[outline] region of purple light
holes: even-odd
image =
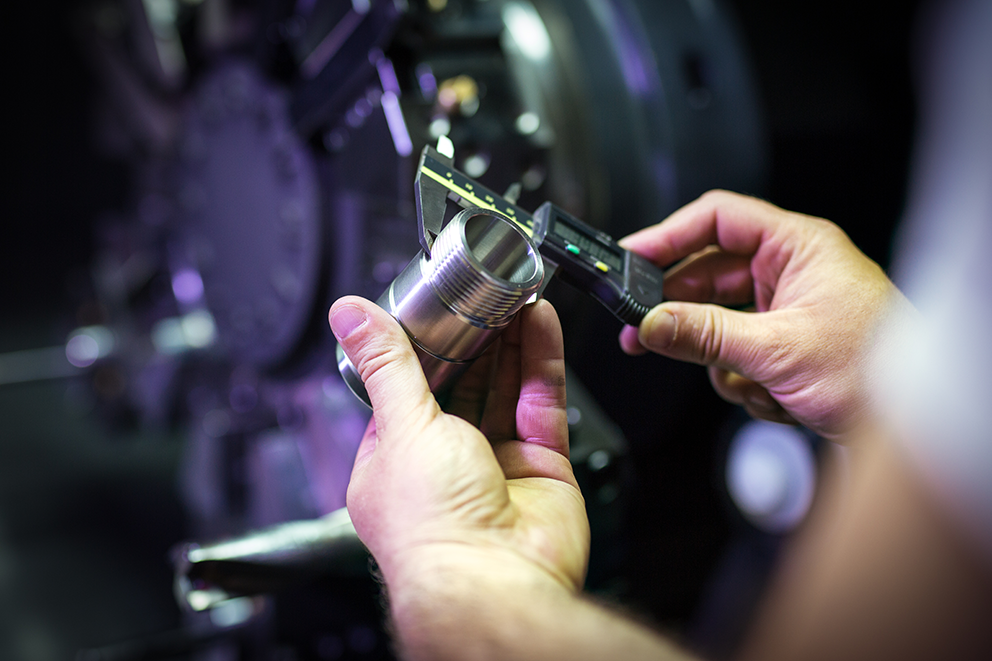
[[[115,342],[113,334],[110,330],[102,326],[90,326],[78,329],[72,332],[65,346],[65,356],[69,363],[76,367],[81,368],[89,367],[98,360],[108,355],[113,351]]]
[[[385,57],[379,57],[375,62],[376,68],[384,91],[393,93],[394,95],[400,93],[400,87],[396,73],[391,61]]]
[[[642,97],[647,96],[656,89],[656,73],[654,69],[654,62],[646,60],[643,54],[645,49],[638,47],[645,42],[644,35],[635,27],[636,23],[621,8],[617,7],[617,11],[614,15],[613,29],[611,34],[619,55],[622,74],[629,89]]]
[[[88,335],[81,334],[73,337],[67,342],[65,353],[69,362],[76,367],[83,368],[90,366],[99,358],[99,346],[95,339]]]
[[[396,151],[401,156],[409,156],[413,150],[413,146],[402,112],[398,99],[393,92],[385,91],[381,100],[383,109]]]
[[[188,268],[178,270],[173,276],[172,281],[172,286],[175,297],[179,302],[187,305],[191,305],[198,302],[202,298],[204,291],[204,287],[202,279],[200,275],[196,270]]]
[[[425,98],[432,100],[437,93],[438,89],[437,81],[433,73],[431,68],[427,63],[417,65],[416,74],[421,91]]]

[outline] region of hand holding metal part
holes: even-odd
[[[415,195],[421,251],[376,302],[399,321],[412,341],[433,391],[444,391],[491,344],[520,308],[530,299],[541,294],[553,274],[599,301],[624,323],[637,326],[652,307],[662,302],[663,273],[647,260],[620,247],[612,238],[546,201],[532,214],[516,205],[517,188],[501,196],[454,168],[452,142],[443,136],[436,148],[424,147],[415,179]],[[339,370],[351,389],[368,404],[361,378],[339,346],[337,352]],[[444,224],[449,198],[464,209]]]

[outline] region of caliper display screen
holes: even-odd
[[[555,220],[554,233],[564,241],[576,247],[583,253],[603,262],[616,271],[622,271],[623,263],[621,255],[612,250],[607,246],[591,237],[562,222],[561,217]]]

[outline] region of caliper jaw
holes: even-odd
[[[454,151],[452,142],[445,136],[440,136],[437,149],[427,145],[422,151],[414,182],[419,241],[425,255],[430,255],[434,240],[442,229],[448,195],[448,189],[438,182],[424,175],[424,161],[429,156],[453,168],[454,162]]]

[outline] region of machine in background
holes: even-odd
[[[94,323],[77,330],[78,363],[91,373],[102,412],[111,422],[180,427],[186,432],[182,493],[196,538],[204,545],[328,516],[342,507],[351,461],[367,416],[338,376],[325,310],[340,294],[378,295],[418,250],[414,179],[420,148],[446,135],[457,147],[455,166],[497,191],[518,184],[520,204],[528,209],[547,199],[616,238],[654,222],[711,187],[760,192],[766,167],[766,145],[752,77],[732,19],[720,3],[620,0],[354,1],[109,0],[90,4],[78,24],[83,49],[101,82],[105,111],[97,134],[104,149],[127,165],[131,177],[126,214],[100,225],[93,291]],[[615,345],[616,319],[567,289],[552,286],[546,293],[563,317],[569,365],[573,463],[588,500],[594,537],[588,588],[677,624],[689,619],[728,532],[721,496],[712,488],[714,446],[729,417],[698,370],[656,359],[628,360]],[[289,649],[302,658],[389,658],[371,581],[351,566],[311,566],[260,587],[240,588],[189,616],[184,648],[198,655]],[[641,502],[669,501],[671,518],[647,522]],[[683,558],[676,585],[659,550]]]

